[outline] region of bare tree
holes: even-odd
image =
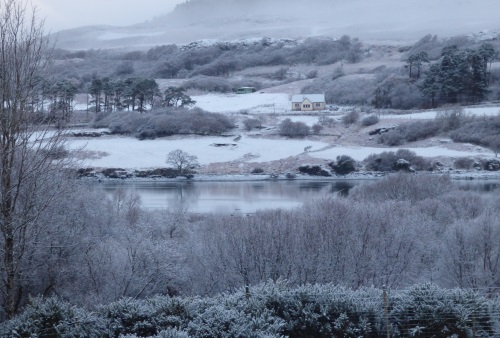
[[[179,174],[185,173],[187,169],[193,166],[198,164],[197,161],[197,157],[189,154],[179,149],[177,149],[170,152],[167,156],[166,162],[171,165],[176,169]]]
[[[61,131],[53,131],[38,123],[39,120],[31,108],[31,101],[40,84],[39,80],[47,66],[48,44],[44,37],[43,22],[37,19],[34,8],[29,12],[26,2],[17,0],[0,0],[0,94],[1,100],[0,133],[0,253],[2,257],[0,265],[0,296],[5,314],[10,317],[16,313],[29,291],[30,275],[38,250],[46,246],[43,239],[46,232],[46,224],[40,221],[42,214],[61,197],[61,189],[64,184],[60,177],[65,160],[55,160],[52,154],[62,146]]]

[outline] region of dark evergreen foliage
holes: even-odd
[[[356,161],[352,158],[346,155],[340,155],[342,156],[337,156],[336,162],[333,162],[329,164],[330,166],[336,174],[341,175],[346,175],[356,170],[356,165],[357,165]]]
[[[438,103],[463,103],[478,102],[484,100],[488,94],[489,78],[488,64],[496,57],[496,53],[491,44],[484,44],[477,49],[471,49],[461,50],[455,45],[451,45],[442,49],[441,56],[441,60],[431,66],[426,74],[423,82],[420,87],[423,95],[429,99],[432,106],[434,106]]]

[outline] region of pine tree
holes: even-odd
[[[468,95],[473,102],[478,102],[484,100],[488,92],[488,84],[486,66],[484,59],[478,51],[470,51],[467,58],[469,65],[470,69],[469,74],[470,74],[468,90]]]

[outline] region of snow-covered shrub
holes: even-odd
[[[303,122],[294,122],[289,118],[288,118],[286,119],[280,123],[279,127],[279,131],[280,135],[290,137],[304,137],[310,134],[310,127],[308,126]]]
[[[385,311],[388,311],[389,327],[392,337],[470,337],[474,329],[477,337],[498,336],[499,321],[496,315],[500,306],[497,298],[488,300],[474,291],[463,289],[442,289],[433,284],[417,284],[405,289],[388,289],[387,308],[382,289],[373,287],[352,289],[334,284],[309,284],[293,287],[285,281],[279,279],[239,289],[231,293],[224,293],[211,297],[156,297],[140,300],[124,299],[102,307],[99,312],[90,312],[53,299],[35,300],[21,315],[0,325],[0,337],[91,337],[130,338],[147,337],[151,338],[230,337],[290,338],[309,337],[376,337],[385,336],[387,331]]]
[[[361,125],[364,126],[371,126],[377,124],[379,121],[379,117],[376,115],[372,114],[365,117],[361,120]]]
[[[433,284],[418,284],[389,297],[389,301],[392,306],[390,313],[392,328],[394,337],[437,337],[441,336],[452,337],[470,337],[475,329],[475,337],[487,337],[492,330],[487,300],[472,290],[454,289],[450,290],[442,289]]]
[[[356,110],[352,110],[344,115],[343,117],[342,115],[342,122],[347,126],[351,125],[357,122],[358,122],[360,116],[358,112]]]
[[[438,135],[441,131],[441,122],[434,120],[429,121],[420,121],[409,123],[402,124],[391,130],[386,133],[382,134],[379,139],[379,142],[390,146],[403,144],[405,142],[412,142],[424,139]]]
[[[377,321],[377,313],[381,310],[380,306],[382,298],[380,290],[370,289],[353,291],[344,287],[331,284],[317,285],[307,285],[294,288],[287,287],[279,281],[275,283],[266,283],[251,290],[252,294],[252,301],[256,302],[270,311],[276,316],[284,320],[286,324],[282,333],[288,337],[360,337],[376,332]]]
[[[346,155],[340,155],[342,156],[337,156],[336,162],[333,162],[329,164],[330,166],[336,174],[341,175],[345,175],[350,173],[356,170],[356,165],[357,165],[356,161],[352,158]]]
[[[209,113],[197,108],[193,109],[177,108],[176,109],[160,110],[143,114],[136,112],[114,112],[98,123],[102,126],[107,126],[112,133],[125,134],[133,134],[140,139],[160,137],[169,135],[193,133],[207,135],[220,134],[235,127],[233,121],[223,114],[213,113]]]
[[[449,131],[454,130],[458,128],[468,119],[462,107],[458,106],[451,109],[444,110],[437,113],[436,117],[436,121],[440,123],[443,131]]]
[[[363,161],[367,170],[387,172],[388,171],[397,171],[397,161],[402,159],[409,162],[411,166],[414,170],[429,170],[432,166],[431,162],[422,157],[416,155],[416,153],[406,149],[400,149],[395,152],[383,152],[379,154],[374,154],[370,155]]]
[[[248,118],[243,121],[243,125],[244,124],[246,130],[249,131],[255,128],[261,128],[262,126],[262,122],[260,119],[256,118]]]
[[[328,127],[332,127],[335,126],[336,122],[337,121],[333,118],[326,116],[321,116],[320,118],[319,116],[318,122],[320,125]]]
[[[27,306],[22,314],[9,321],[5,322],[0,325],[0,337],[100,337],[104,335],[105,330],[104,321],[94,313],[59,300],[55,298],[51,298],[44,300],[37,298],[32,300],[31,304]]]
[[[323,128],[323,126],[321,124],[317,123],[312,126],[313,133],[317,135],[320,134],[320,133]]]
[[[420,176],[403,173],[398,173],[387,177],[379,181],[372,184],[354,187],[350,192],[349,196],[355,200],[374,201],[392,200],[393,201],[418,201],[439,196],[452,189],[452,182],[448,176]]]
[[[488,147],[493,139],[498,137],[500,134],[500,115],[495,116],[476,118],[470,118],[460,122],[460,126],[449,133],[450,137],[454,142],[466,142]]]
[[[235,306],[226,300],[219,298],[216,303],[206,308],[199,308],[196,316],[188,324],[188,332],[194,337],[202,337],[206,338],[215,337],[222,337],[226,338],[237,337],[280,337],[279,333],[284,325],[283,321],[273,315],[264,309],[251,314],[247,313],[239,306]]]
[[[126,334],[133,334],[142,337],[154,336],[163,330],[184,327],[186,322],[191,319],[188,299],[163,297],[154,297],[144,300],[137,300],[129,298],[125,298],[113,303],[107,305],[102,308],[100,312],[106,321],[109,332],[115,337]]]

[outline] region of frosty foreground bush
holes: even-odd
[[[37,300],[18,317],[2,324],[0,331],[1,337],[114,337],[131,338],[140,337],[163,338],[216,337],[376,337],[385,336],[388,327],[392,337],[416,337],[447,336],[468,337],[473,329],[478,337],[493,334],[495,317],[494,309],[499,300],[488,300],[472,291],[459,289],[442,289],[432,284],[418,284],[403,290],[389,290],[387,308],[384,302],[383,290],[371,287],[354,290],[331,284],[291,287],[284,281],[261,283],[246,290],[242,288],[230,294],[222,294],[208,298],[170,297],[157,297],[141,300],[125,299],[103,306],[100,310],[92,312],[52,298],[45,301]],[[386,326],[385,315],[387,309],[389,318],[389,327]]]
[[[235,127],[233,122],[226,115],[215,113],[209,113],[197,108],[189,110],[187,109],[178,108],[165,111],[157,111],[146,114],[139,114],[136,112],[117,112],[106,115],[99,115],[97,119],[93,122],[93,126],[97,128],[101,128],[105,127],[109,128],[111,133],[120,134],[131,134],[140,139],[152,139],[170,135],[185,134],[218,135]]]

